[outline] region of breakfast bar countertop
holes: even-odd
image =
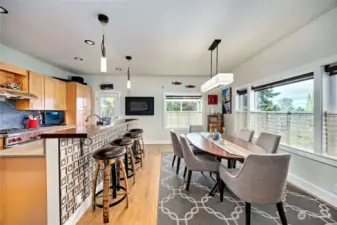
[[[112,128],[116,128],[116,127],[130,123],[135,121],[138,119],[118,119],[120,120],[112,121],[110,125],[95,126],[97,125],[84,126],[80,126],[68,129],[61,130],[57,131],[48,132],[41,134],[41,138],[47,139],[52,138],[88,138],[94,136],[98,134],[106,131]]]

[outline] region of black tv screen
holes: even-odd
[[[125,97],[125,115],[154,115],[154,97]]]

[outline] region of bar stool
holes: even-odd
[[[128,185],[124,165],[120,157],[126,154],[126,150],[125,147],[113,146],[109,146],[107,147],[103,147],[97,150],[93,153],[93,157],[95,158],[97,163],[93,180],[92,201],[92,208],[94,212],[96,206],[102,208],[103,208],[103,219],[104,223],[109,223],[109,207],[115,206],[121,202],[126,198],[126,209],[128,206]],[[100,169],[100,165],[104,165],[104,174],[103,189],[96,194],[97,177]],[[116,187],[125,191],[125,195],[120,199],[116,202],[110,203],[109,194],[109,190],[113,188],[113,198],[116,194]],[[124,187],[117,185],[116,178],[115,169],[117,165],[118,174],[121,169],[124,178],[124,182],[125,186]],[[103,205],[96,204],[96,197],[103,192]],[[113,184],[114,185],[110,186],[110,174],[112,177]]]
[[[131,138],[134,142],[133,146],[132,147],[133,153],[136,160],[135,162],[136,164],[140,162],[141,167],[143,166],[143,162],[142,157],[143,152],[141,148],[140,140],[141,136],[141,133],[137,132],[129,132],[125,134],[124,135],[123,137]]]
[[[143,136],[143,129],[139,128],[133,128],[135,129],[130,129],[129,132],[136,132],[141,134],[141,138],[140,139],[142,143],[143,156],[145,159],[145,150]]]
[[[134,145],[134,141],[130,138],[125,137],[123,138],[116,139],[110,143],[110,145],[115,146],[121,146],[126,148],[125,160],[124,161],[126,173],[127,178],[129,178],[133,177],[133,182],[135,185],[135,162],[132,147]],[[132,166],[131,170],[132,172],[131,174],[129,171],[129,159],[130,159]],[[125,178],[121,178],[122,181]]]

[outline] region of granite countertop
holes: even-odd
[[[112,121],[110,125],[97,126],[93,125],[87,126],[79,126],[71,128],[61,130],[46,132],[41,135],[41,138],[47,139],[50,138],[88,138],[94,136],[98,134],[106,131],[113,128],[136,121],[138,119],[119,119],[121,120]]]

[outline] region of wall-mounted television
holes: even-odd
[[[154,97],[125,97],[125,115],[154,115]]]

